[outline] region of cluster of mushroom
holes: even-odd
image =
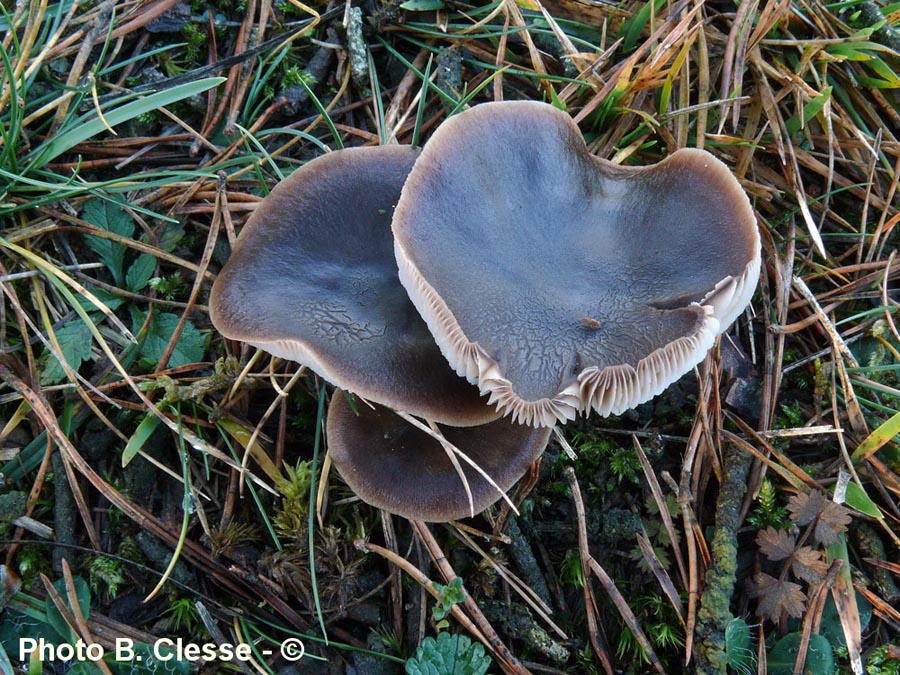
[[[250,217],[211,292],[212,322],[222,334],[303,364],[363,402],[353,408],[344,395],[333,395],[326,424],[330,455],[345,481],[364,501],[405,517],[444,522],[483,510],[514,484],[546,447],[552,425],[593,409],[604,415],[620,413],[656,395],[702,360],[714,341],[746,307],[755,288],[760,268],[760,242],[749,200],[727,167],[705,151],[681,149],[653,167],[623,167],[592,157],[569,115],[541,102],[482,103],[444,122],[421,152],[409,146],[366,147],[331,152],[301,167],[276,187]]]

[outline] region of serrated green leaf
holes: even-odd
[[[77,371],[83,363],[91,358],[92,336],[90,328],[80,319],[76,318],[66,323],[55,331],[62,356],[72,369]],[[45,385],[54,384],[63,381],[66,377],[66,373],[60,361],[51,352],[46,352],[47,361],[41,373],[41,383]]]
[[[434,587],[438,590],[439,596],[438,600],[433,609],[433,617],[435,621],[439,621],[445,618],[450,612],[455,604],[462,603],[465,599],[465,594],[461,577],[456,577],[446,587],[436,583]]]
[[[65,642],[73,642],[75,637],[71,629],[49,595],[45,599],[45,610],[48,622]],[[76,576],[73,581],[78,604],[83,617],[87,619],[90,613],[90,591],[87,583],[83,578]],[[65,579],[58,579],[53,585],[62,597],[67,607],[72,608],[68,600]]]
[[[883,519],[884,515],[875,503],[871,500],[863,489],[856,482],[850,482],[847,486],[845,497],[845,503],[851,507],[874,518]]]
[[[485,675],[492,662],[481,644],[473,644],[467,636],[443,632],[438,634],[437,640],[430,637],[424,639],[417,649],[415,657],[406,661],[405,668],[407,675]]]
[[[111,311],[115,311],[126,302],[124,298],[103,289],[89,286],[88,289],[105,307]],[[92,301],[79,294],[76,299],[81,307],[88,313],[95,312],[99,312],[98,308]]]
[[[133,235],[135,224],[130,215],[120,205],[98,198],[87,201],[82,214],[84,220],[99,228],[127,238]],[[117,285],[123,285],[123,267],[126,250],[125,246],[115,241],[87,234],[86,241],[89,247],[95,252],[110,271]]]
[[[155,414],[148,413],[142,420],[128,441],[123,451],[122,458],[122,467],[127,466],[137,453],[144,445],[162,421]]]
[[[130,266],[125,280],[127,288],[132,292],[139,292],[145,288],[154,274],[156,267],[156,258],[149,254],[140,254],[131,266]]]
[[[433,11],[445,8],[445,3],[441,0],[407,0],[407,2],[402,3],[399,8],[410,11]]]
[[[180,317],[171,313],[159,313],[154,315],[141,345],[140,353],[142,357],[153,363],[158,363],[178,325]],[[175,346],[168,363],[169,367],[177,367],[200,361],[203,357],[205,349],[205,337],[190,321],[186,321],[179,339]],[[144,320],[145,315],[135,311],[134,330],[139,330]]]
[[[777,642],[768,655],[767,662],[767,671],[769,675],[793,675],[802,635],[799,631],[787,635]],[[821,635],[814,633],[810,635],[803,673],[811,675],[833,675],[835,668],[832,648],[828,640]]]
[[[158,246],[162,249],[168,252],[172,252],[183,237],[185,232],[182,224],[177,222],[168,222],[161,225],[157,233]]]

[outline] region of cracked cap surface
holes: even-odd
[[[214,325],[223,335],[261,348],[277,356],[303,363],[335,385],[377,402],[443,423],[463,425],[481,424],[497,417],[475,387],[453,373],[400,283],[394,258],[390,221],[403,184],[419,153],[409,146],[381,146],[330,152],[302,166],[279,184],[256,208],[237,240],[232,256],[213,285],[209,308]]]

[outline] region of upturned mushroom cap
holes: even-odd
[[[471,514],[469,500],[462,481],[440,443],[425,432],[415,428],[384,407],[377,406],[373,409],[359,402],[357,416],[341,392],[335,392],[329,407],[326,430],[330,457],[347,484],[366,503],[410,519],[441,522],[467,517]],[[505,493],[545,450],[550,434],[550,428],[534,429],[500,419],[488,424],[465,428],[438,426],[445,438],[481,467]],[[479,513],[502,497],[500,493],[466,462],[459,460],[473,496],[474,513]]]
[[[617,166],[590,155],[575,123],[565,114],[542,102],[506,102],[480,105],[445,122],[428,142],[405,185],[392,222],[401,280],[451,365],[487,394],[500,411],[527,425],[551,425],[592,407],[602,415],[618,414],[652,397],[702,360],[714,340],[745,309],[756,286],[760,264],[760,241],[748,198],[726,166],[707,152],[681,149],[657,165],[639,168]]]
[[[214,283],[210,299],[211,321],[224,336],[257,346],[277,356],[305,364],[332,383],[374,401],[443,423],[463,425],[480,424],[498,417],[475,388],[451,370],[398,280],[390,226],[392,214],[403,184],[419,153],[408,146],[386,146],[333,151],[304,165],[283,181],[261,202],[243,228],[230,259]]]

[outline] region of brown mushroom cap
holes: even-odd
[[[435,522],[444,522],[471,516],[469,500],[462,481],[441,445],[436,439],[411,425],[386,408],[377,405],[373,410],[361,402],[357,404],[358,416],[341,393],[336,391],[329,406],[326,430],[329,454],[344,480],[361,499],[369,504],[407,518]],[[504,492],[510,489],[545,449],[551,432],[549,428],[534,429],[500,419],[485,425],[464,428],[438,426],[445,438],[480,466]],[[459,460],[471,491],[476,515],[502,497],[500,493],[468,464]]]
[[[747,305],[757,282],[760,264],[760,242],[750,201],[726,166],[707,152],[681,149],[657,165],[638,168],[618,166],[590,155],[575,123],[565,114],[542,102],[510,102],[479,105],[446,121],[428,142],[405,185],[392,222],[401,281],[453,367],[488,394],[501,412],[529,425],[551,425],[592,407],[601,414],[618,414],[656,395],[700,361],[716,339]]]
[[[447,424],[467,425],[480,424],[498,417],[474,387],[456,375],[448,365],[398,280],[390,226],[391,217],[402,186],[419,153],[408,145],[349,149],[328,153],[302,166],[274,188],[254,212],[241,232],[231,257],[213,285],[210,300],[211,321],[224,336],[257,346],[275,355],[303,363],[334,384],[371,400]]]

